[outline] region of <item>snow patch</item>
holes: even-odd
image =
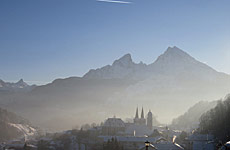
[[[19,124],[7,123],[11,126],[14,127],[20,131],[23,135],[25,138],[26,139],[29,137],[34,136],[36,132],[36,129],[32,127],[31,127],[28,125]]]

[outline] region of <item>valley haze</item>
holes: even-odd
[[[230,81],[230,75],[217,71],[206,64],[197,60],[184,51],[179,48],[175,47],[170,47],[151,64],[137,63],[133,62],[131,54],[127,54],[116,60],[112,64],[96,69],[91,69],[82,77],[71,77],[63,79],[57,79],[48,84],[39,86],[31,86],[20,87],[20,92],[14,88],[9,88],[9,84],[0,79],[0,105],[27,118],[34,124],[53,131],[60,131],[70,129],[77,125],[81,125],[85,123],[98,123],[103,122],[106,118],[115,116],[123,118],[133,118],[135,114],[135,110],[137,106],[144,107],[146,113],[150,109],[159,122],[169,124],[173,118],[177,117],[185,112],[189,107],[202,100],[217,100],[229,93]],[[24,84],[23,80],[20,80]]]

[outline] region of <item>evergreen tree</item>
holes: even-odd
[[[230,140],[230,114],[230,97],[227,98],[227,99],[223,101],[219,101],[216,107],[207,112],[201,116],[200,121],[200,125],[199,129],[201,133],[205,133],[206,134],[210,133],[215,135],[218,139],[222,140],[225,142]]]

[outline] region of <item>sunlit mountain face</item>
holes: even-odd
[[[175,117],[183,113],[191,106],[201,100],[215,100],[221,98],[229,92],[230,82],[230,76],[226,74],[217,71],[205,64],[200,62],[182,50],[176,47],[170,47],[151,64],[137,63],[133,62],[131,54],[127,54],[113,62],[112,65],[107,65],[97,69],[91,69],[82,77],[72,77],[64,79],[55,79],[52,83],[42,86],[38,86],[33,89],[26,92],[18,92],[12,91],[0,95],[0,104],[6,108],[22,115],[30,120],[35,124],[55,131],[60,130],[69,129],[76,125],[93,122],[100,123],[106,118],[115,115],[124,118],[129,118],[134,115],[136,106],[142,106],[147,109],[151,109],[153,113],[161,123],[169,123]]]

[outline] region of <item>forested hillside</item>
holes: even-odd
[[[174,128],[184,130],[189,130],[198,127],[199,123],[199,120],[202,115],[203,114],[209,110],[215,107],[217,103],[217,101],[207,102],[209,101],[200,101],[193,106],[189,108],[187,112],[186,112],[182,115],[174,119],[173,118],[172,125],[170,125]]]
[[[7,110],[0,108],[0,142],[1,142],[18,138],[25,137],[25,136],[34,134],[35,130],[35,129],[31,127],[30,122],[25,119],[11,112],[8,112]]]
[[[222,140],[225,141],[229,141],[230,139],[230,100],[230,96],[227,96],[225,100],[221,101],[218,101],[218,102],[217,106],[206,113],[203,114],[200,119],[200,128],[199,128],[201,133],[210,133],[214,134],[217,138]]]

